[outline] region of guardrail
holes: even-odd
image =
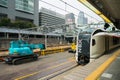
[[[110,65],[120,54],[120,49],[116,51],[115,51],[113,55],[107,60],[99,67],[89,75],[84,79],[86,80],[100,80],[100,77],[103,73]]]

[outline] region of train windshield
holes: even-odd
[[[85,34],[90,33],[90,34],[96,29],[93,28],[86,28],[82,29],[83,30],[79,33],[87,33]]]
[[[90,39],[90,34],[79,34],[79,39]]]

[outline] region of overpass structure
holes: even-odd
[[[104,19],[104,21],[108,23],[111,22],[116,26],[116,28],[120,29],[120,14],[119,16],[120,12],[120,7],[119,3],[120,5],[120,0],[77,0],[82,3],[90,9],[97,14],[102,18]]]

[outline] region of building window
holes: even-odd
[[[17,21],[24,21],[33,23],[33,20],[32,19],[28,19],[16,16],[15,19]]]
[[[0,20],[3,18],[7,18],[7,14],[4,14],[0,13]]]
[[[0,5],[6,7],[7,7],[7,5],[8,1],[6,0],[0,0]]]
[[[34,0],[15,0],[15,6],[16,10],[20,10],[25,12],[34,13]]]

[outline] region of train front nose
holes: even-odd
[[[85,55],[82,54],[78,56],[78,63],[79,65],[83,65],[89,63],[89,57]]]
[[[81,40],[78,46],[78,64],[83,64],[83,65],[88,63],[90,59],[89,60],[90,54],[90,44],[88,40],[87,39],[85,40]]]

